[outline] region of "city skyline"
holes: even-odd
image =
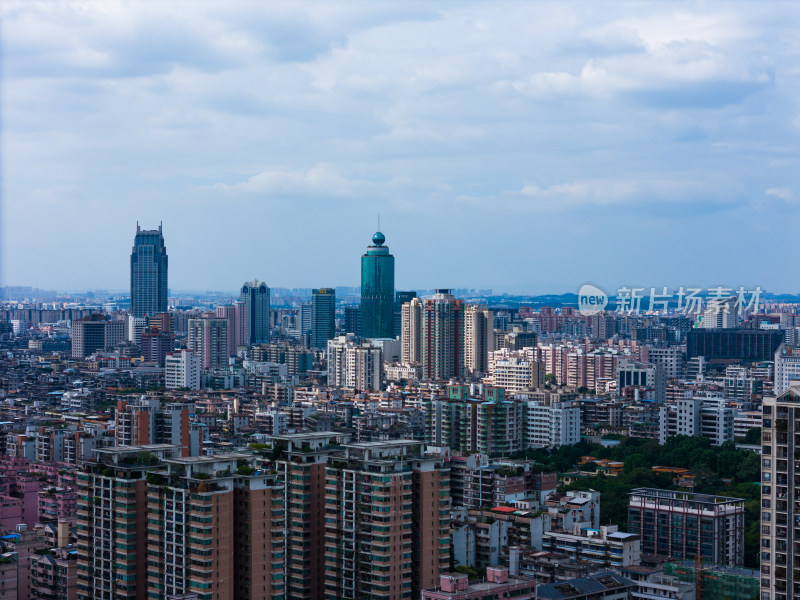
[[[477,292],[491,292],[483,295],[535,296],[583,294],[583,289],[588,286],[600,292],[608,292],[608,297],[614,298],[616,292],[633,288],[646,299],[649,293],[659,293],[663,287],[673,299],[679,289],[688,291],[695,287],[701,296],[714,293],[718,288],[724,288],[735,294],[737,286],[729,282],[717,283],[709,287],[701,283],[687,286],[651,286],[649,282],[628,282],[615,286],[604,286],[598,290],[593,285],[583,282],[581,290],[559,289],[534,292],[521,290],[513,291],[506,288],[496,289],[473,284],[469,285],[434,286],[429,288],[422,286],[410,286],[432,295],[440,290],[473,290]],[[164,279],[158,286],[159,304],[167,301],[165,294],[228,294],[235,295],[238,291],[196,288],[188,289],[173,289],[166,280],[166,261],[165,238],[162,232],[163,222],[159,223],[158,230],[143,230],[137,220],[133,250],[130,256],[130,286],[127,292],[133,292],[134,271],[134,258],[138,253],[140,238],[153,241],[147,235],[154,236],[160,246],[159,256],[163,256],[164,265],[156,269],[164,274],[156,276]],[[364,282],[364,261],[376,248],[380,251],[386,252],[385,256],[391,261],[392,280],[394,275],[394,256],[388,253],[388,248],[382,245],[386,237],[379,231],[373,235],[373,245],[377,238],[381,243],[368,247],[368,253],[361,256],[361,285],[336,284],[333,288],[351,288],[356,295],[360,287],[363,296]],[[104,292],[114,295],[126,295],[124,290],[104,287],[70,288],[51,289],[27,285],[10,285],[9,288],[31,288],[38,291],[52,292],[58,294]],[[750,290],[747,286],[739,285],[738,289],[751,294],[758,290],[758,295],[787,295],[785,290],[764,290],[759,284],[754,284]],[[306,291],[310,297],[313,288],[305,286],[275,286],[276,290],[296,289]],[[395,285],[393,291],[398,289]],[[0,289],[6,286],[0,285]]]
[[[786,267],[784,244],[800,224],[797,183],[798,137],[796,3],[622,4],[575,5],[556,3],[485,5],[352,5],[276,4],[268,13],[253,3],[200,4],[190,15],[172,3],[56,5],[11,2],[4,4],[2,268],[0,284],[64,288],[125,288],[124,265],[132,223],[164,223],[170,250],[171,288],[233,289],[253,277],[292,288],[358,283],[357,259],[379,213],[397,261],[396,289],[478,286],[513,292],[561,292],[591,281],[607,288],[640,282],[651,285],[743,285],[790,292],[800,291],[800,275]],[[32,228],[46,232],[31,243]]]

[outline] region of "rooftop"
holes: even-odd
[[[539,586],[537,590],[537,598],[544,600],[559,600],[579,597],[591,594],[596,594],[615,589],[636,586],[634,582],[611,572],[605,572],[589,577],[572,579],[565,581]]]
[[[667,490],[655,488],[637,488],[629,492],[629,496],[642,496],[655,499],[675,500],[714,504],[741,503],[745,501],[743,498],[720,496],[673,490]]]

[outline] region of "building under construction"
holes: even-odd
[[[697,600],[749,600],[759,598],[759,572],[755,570],[711,564],[698,564],[691,561],[667,563],[664,568],[665,574],[674,576],[683,581],[700,583],[699,579],[702,578],[702,585],[697,587],[703,591],[697,595]],[[700,569],[699,578],[696,570]]]

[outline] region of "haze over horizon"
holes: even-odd
[[[0,285],[28,285],[44,289],[128,289],[130,253],[137,221],[146,229],[163,221],[172,290],[234,290],[255,276],[274,287],[358,286],[360,257],[380,221],[397,264],[396,289],[452,287],[536,294],[573,292],[589,281],[610,292],[620,286],[760,287],[778,294],[800,292],[800,273],[789,257],[799,224],[800,41],[796,35],[800,6],[797,2],[637,3],[269,3],[26,2],[9,0],[0,7],[2,22],[2,188]]]

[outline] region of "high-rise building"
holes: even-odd
[[[508,358],[492,361],[493,365],[490,370],[494,385],[503,388],[510,394],[542,388],[544,384],[544,366],[542,361],[521,359],[517,356],[509,356]]]
[[[165,357],[165,387],[168,389],[178,389],[185,388],[193,390],[200,389],[202,363],[200,357],[194,352],[190,350],[179,350],[171,353],[167,353]]]
[[[800,512],[795,501],[798,488],[797,481],[800,471],[796,458],[800,452],[800,445],[797,434],[800,430],[800,384],[796,383],[787,390],[774,397],[765,397],[763,401],[762,433],[761,522],[760,566],[761,570],[761,600],[800,600],[800,579],[794,568],[798,556],[797,543]]]
[[[402,335],[402,306],[406,303],[417,297],[416,291],[395,291],[394,316],[394,328],[393,337],[399,337]]]
[[[366,338],[394,338],[394,258],[389,252],[388,247],[384,246],[385,236],[380,232],[376,232],[371,239],[373,243],[361,259],[361,316],[362,336]]]
[[[328,385],[365,391],[378,391],[381,387],[383,364],[381,347],[371,345],[368,341],[357,344],[353,335],[349,334],[344,336],[340,336],[328,341],[327,349],[328,363]]]
[[[549,405],[543,405],[536,401],[529,401],[527,404],[525,432],[526,436],[526,447],[540,448],[538,447],[554,448],[564,445],[573,445],[580,442],[581,424],[581,412],[579,406],[570,402],[556,402]]]
[[[358,304],[354,306],[346,306],[344,309],[344,333],[351,333],[357,336],[361,336],[361,308]]]
[[[516,400],[506,400],[505,389],[489,386],[451,385],[447,387],[448,398],[434,398],[423,401],[422,408],[425,419],[424,440],[432,446],[448,446],[455,451],[493,455],[504,455],[524,449],[526,407],[524,402]]]
[[[278,475],[284,483],[284,496],[283,503],[286,513],[286,521],[284,529],[285,571],[286,598],[294,600],[318,600],[324,597],[325,585],[325,553],[326,529],[334,526],[328,522],[334,519],[325,513],[326,499],[326,466],[330,452],[330,443],[337,438],[334,433],[302,433],[283,436],[273,436],[274,442],[281,451],[275,465]],[[354,499],[348,506],[351,511],[357,509]]]
[[[621,391],[629,387],[639,391],[641,399],[648,399],[657,404],[663,404],[666,400],[666,377],[664,369],[659,365],[639,362],[627,359],[618,360],[617,369],[617,389]]]
[[[147,487],[147,554],[159,559],[148,561],[147,576],[148,598],[185,598],[190,593],[199,600],[246,598],[285,598],[283,537],[284,510],[282,505],[283,490],[274,474],[259,472],[251,466],[253,457],[247,454],[226,453],[222,455],[184,458],[165,458],[162,467],[152,475]]]
[[[302,344],[307,347],[311,347],[311,338],[313,326],[312,316],[313,314],[313,305],[309,302],[301,305],[298,311],[297,321],[298,323],[299,336]]]
[[[138,345],[141,341],[141,337],[147,326],[147,320],[144,318],[139,318],[129,315],[127,319],[127,340],[134,344]]]
[[[733,441],[735,432],[734,425],[736,409],[728,406],[729,399],[720,397],[710,398],[679,398],[675,401],[661,406],[659,410],[659,442],[664,445],[670,437],[677,435],[700,436],[709,438],[715,446],[720,446],[728,441]]]
[[[78,475],[78,597],[82,600],[98,599],[191,598],[202,600],[242,598],[286,600],[286,565],[293,563],[292,555],[286,552],[286,533],[285,487],[277,474],[255,468],[253,455],[232,453],[216,456],[177,457],[175,446],[162,444],[98,449],[96,462],[87,463]]]
[[[518,326],[514,326],[510,332],[494,332],[494,349],[499,350],[505,348],[511,350],[520,350],[524,348],[536,347],[538,338],[537,332],[531,331],[527,331]]]
[[[311,318],[312,322],[311,326],[312,332],[312,348],[325,349],[327,346],[327,342],[335,336],[335,290],[332,288],[321,288],[312,290],[312,313]],[[362,322],[362,332],[363,330],[363,320]]]
[[[209,318],[188,319],[188,336],[187,347],[200,357],[202,368],[211,369],[227,366],[229,358],[228,333],[229,319]]]
[[[422,328],[421,358],[424,379],[443,380],[454,377],[458,378],[462,376],[464,371],[463,349],[464,327],[464,303],[456,298],[447,289],[439,289],[433,297],[424,300],[422,310]]]
[[[168,293],[168,259],[161,224],[157,230],[142,230],[137,222],[137,230],[131,256],[131,302],[130,313],[135,317],[139,318],[167,311]]]
[[[154,332],[148,333],[146,332],[142,334],[141,340],[139,345],[142,356],[145,362],[151,362],[155,363],[160,367],[164,366],[167,354],[175,349],[175,338],[167,333]]]
[[[737,296],[729,296],[731,297],[709,299],[702,318],[701,327],[705,329],[726,329],[738,327],[738,300]]]
[[[105,315],[94,314],[83,318],[77,319],[72,322],[71,337],[71,354],[72,358],[82,359],[99,350],[113,347],[125,339],[125,320],[109,320]]]
[[[736,359],[752,361],[764,361],[773,360],[775,352],[783,341],[783,330],[739,329],[732,328],[724,329],[711,329],[695,328],[688,331],[686,342],[687,346],[686,355],[688,360],[702,355],[706,360],[719,359]]]
[[[628,531],[640,537],[642,554],[672,559],[695,559],[700,554],[705,562],[740,567],[744,561],[744,499],[649,488],[636,488],[629,493]]]
[[[237,302],[231,305],[217,306],[215,310],[215,317],[228,320],[228,344],[227,356],[236,356],[238,347],[246,345],[245,337],[244,318],[244,304],[241,302]]]
[[[495,350],[493,322],[494,318],[492,311],[483,306],[470,304],[465,306],[464,315],[464,369],[467,374],[484,374],[488,372],[488,360],[489,352]]]
[[[800,347],[783,344],[781,344],[775,354],[774,367],[774,390],[775,394],[781,394],[786,391],[793,385],[800,383]]]
[[[422,301],[415,297],[402,305],[401,314],[401,360],[403,364],[414,364],[421,363],[422,357]]]
[[[270,309],[270,291],[266,284],[257,280],[244,283],[241,290],[241,299],[244,309],[244,342],[248,345],[268,342],[270,333],[269,325]]]
[[[370,598],[388,600],[418,598],[422,589],[437,585],[439,574],[449,569],[449,522],[450,518],[449,469],[441,458],[423,455],[421,442],[408,440],[345,444],[343,460],[329,460],[325,472],[325,599],[358,598],[368,589]]]
[[[95,451],[98,460],[77,473],[78,502],[77,513],[78,600],[138,600],[146,598],[147,583],[147,485],[146,478],[148,469],[166,454],[174,454],[179,448],[162,445],[99,448]]]
[[[117,402],[115,431],[117,444],[121,446],[132,446],[154,444],[169,444],[178,448],[181,456],[197,456],[200,452],[201,438],[199,429],[190,422],[189,414],[194,411],[194,405],[172,402],[161,406],[159,398],[145,397],[130,402],[121,400]]]

